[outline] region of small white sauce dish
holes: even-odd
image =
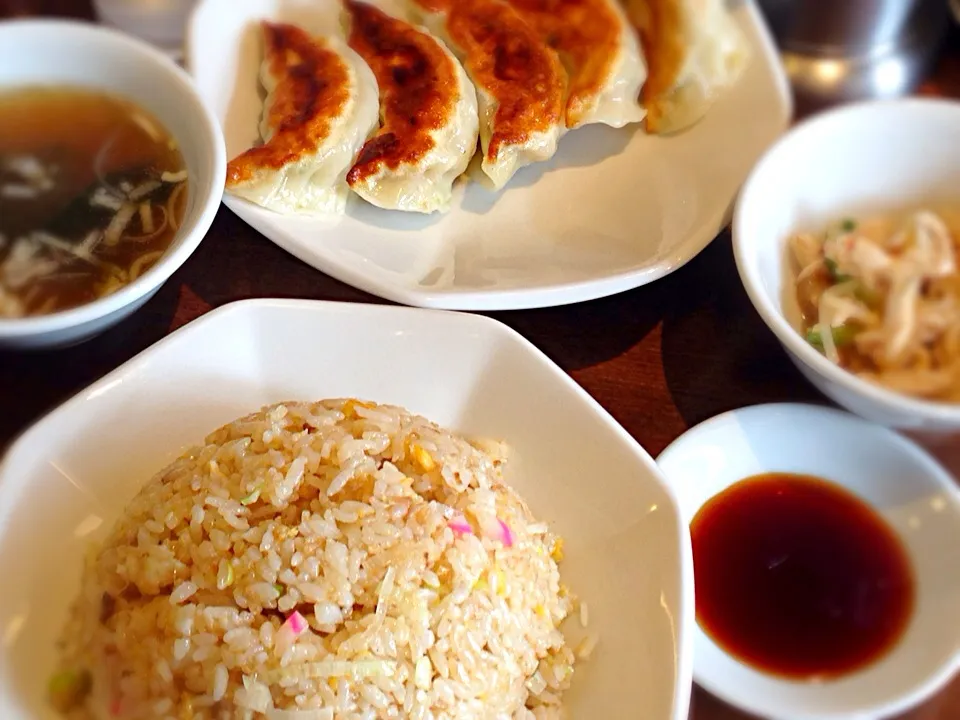
[[[915,606],[903,636],[887,653],[865,667],[834,680],[811,682],[788,680],[753,668],[724,651],[697,625],[694,636],[694,680],[706,690],[730,704],[754,715],[779,720],[843,720],[883,718],[905,712],[939,691],[960,668],[960,511],[960,491],[947,471],[915,443],[889,430],[833,408],[796,404],[775,404],[749,407],[717,416],[689,430],[659,455],[658,464],[678,497],[682,516],[688,524],[706,502],[740,480],[760,474],[780,472],[814,475],[846,488],[879,513],[899,537],[915,571]]]
[[[187,209],[179,232],[166,254],[138,279],[113,294],[74,309],[43,316],[18,319],[0,319],[0,346],[14,348],[45,347],[79,342],[115,324],[142,306],[191,255],[210,227],[219,206],[224,184],[226,160],[223,140],[218,123],[183,70],[155,48],[119,32],[80,22],[35,20],[14,20],[0,23],[0,92],[21,87],[44,85],[86,87],[124,96],[153,113],[175,137],[182,151],[189,174]]]
[[[797,231],[818,231],[839,218],[918,207],[930,203],[960,203],[960,103],[929,99],[902,99],[854,104],[819,115],[797,126],[777,142],[754,168],[739,196],[732,227],[735,256],[742,282],[755,308],[786,349],[788,356],[813,385],[837,403],[866,418],[891,427],[939,433],[960,432],[960,404],[940,403],[911,398],[866,381],[833,364],[799,334],[799,312],[792,288],[793,279],[787,249],[788,238]]]

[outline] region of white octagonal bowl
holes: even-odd
[[[216,310],[152,347],[60,407],[23,434],[0,464],[0,575],[8,579],[0,599],[0,716],[5,720],[55,717],[44,703],[45,682],[54,664],[54,643],[79,580],[82,554],[90,541],[103,534],[136,490],[157,470],[211,430],[265,404],[288,399],[357,396],[402,405],[454,430],[507,440],[512,449],[507,477],[539,515],[565,537],[565,580],[590,606],[590,631],[600,635],[595,654],[579,668],[568,699],[571,718],[686,720],[692,671],[693,582],[690,540],[676,501],[649,455],[586,393],[532,345],[504,325],[482,317],[403,308],[295,301],[246,301]]]

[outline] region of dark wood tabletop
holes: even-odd
[[[719,413],[747,405],[781,401],[827,402],[792,366],[751,305],[739,281],[732,254],[729,233],[725,232],[694,260],[675,273],[648,286],[605,299],[553,309],[490,313],[531,340],[597,399],[654,456],[688,428]],[[235,300],[263,297],[290,297],[368,303],[384,302],[326,276],[280,249],[222,207],[207,237],[195,253],[146,306],[105,334],[74,348],[32,353],[0,353],[0,448],[47,411],[179,327],[216,307]],[[960,98],[960,35],[953,34],[920,93]],[[0,18],[18,16],[92,16],[89,0],[0,0]],[[945,691],[905,717],[911,720],[946,720],[960,717],[960,678]],[[691,717],[695,720],[742,720],[746,716],[697,689],[694,693]]]

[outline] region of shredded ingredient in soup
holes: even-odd
[[[875,217],[861,220],[847,219],[833,225],[820,235],[802,233],[791,237],[790,245],[797,269],[796,290],[806,339],[839,366],[898,392],[929,399],[960,402],[960,222],[950,214],[919,210],[902,217]]]
[[[183,158],[174,139],[154,117],[133,103],[116,96],[75,88],[29,87],[0,94],[0,317],[13,318],[41,315],[76,307],[117,291],[149,270],[169,248],[184,217],[188,179]]]

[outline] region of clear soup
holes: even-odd
[[[155,117],[125,98],[99,92],[69,87],[29,87],[0,93],[0,317],[14,318],[42,315],[76,307],[113,293],[138,278],[157,262],[172,244],[185,212],[188,180],[184,161],[174,138]]]

